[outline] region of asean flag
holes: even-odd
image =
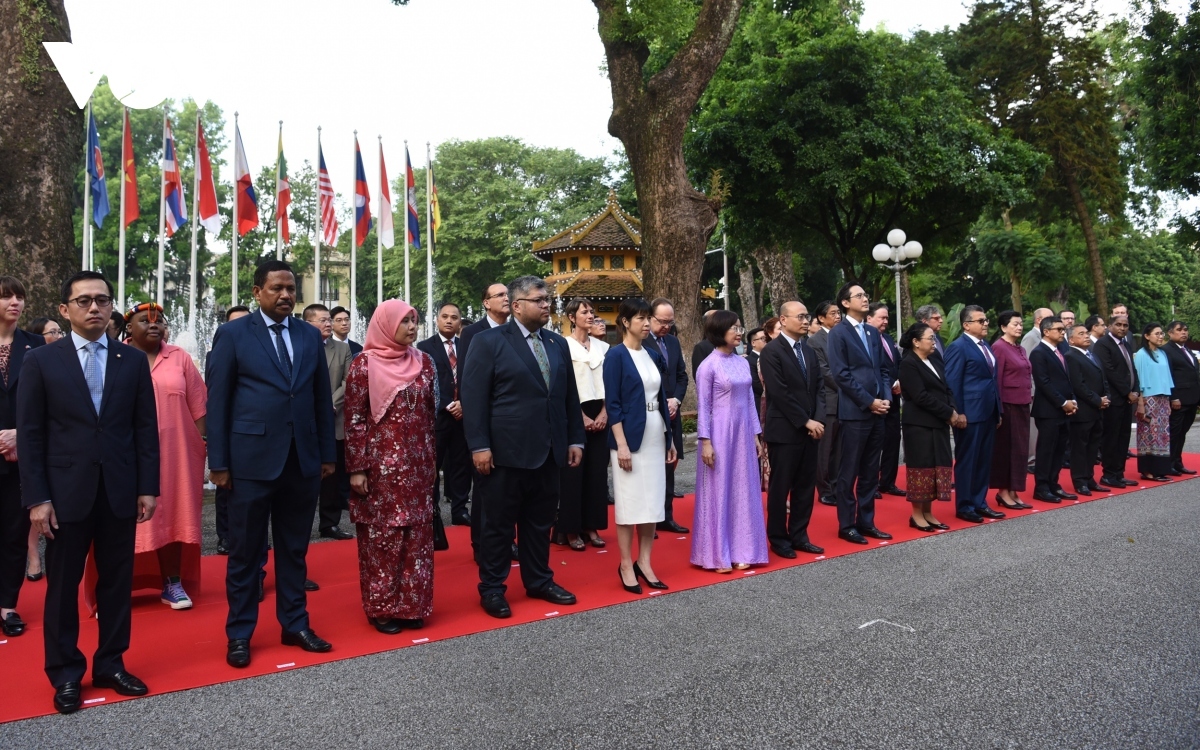
[[[367,235],[373,227],[369,206],[370,200],[368,184],[366,179],[364,166],[357,138],[355,136],[356,160],[355,207],[356,245],[362,246]]]
[[[235,212],[239,237],[244,235],[259,225],[257,200],[240,133],[240,129],[235,123],[235,181],[236,185]]]

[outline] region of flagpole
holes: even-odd
[[[410,291],[410,247],[408,225],[408,206],[407,189],[408,157],[407,140],[404,140],[404,144],[406,157],[404,187],[404,206],[405,204],[404,217],[402,223],[402,233],[405,239],[404,250],[405,294],[404,300],[407,302],[411,300]]]
[[[283,260],[282,239],[282,226],[278,215],[279,213],[280,175],[282,156],[282,119],[279,122],[279,146],[277,154],[277,162],[275,186],[275,202],[276,244],[276,256],[277,260]]]
[[[379,209],[379,219],[380,225],[377,234],[377,305],[383,303],[383,256],[382,235],[384,210],[391,211],[391,205],[385,206],[384,201],[385,190],[383,184],[385,177],[383,170],[382,136],[378,135],[380,166]]]
[[[195,320],[197,300],[197,277],[198,237],[200,221],[199,211],[200,177],[201,170],[199,146],[200,140],[201,116],[198,108],[196,120],[193,168],[194,166],[194,181],[189,278],[188,323],[189,331],[195,333]]]
[[[231,262],[232,273],[231,294],[231,306],[238,306],[238,241],[239,233],[238,202],[239,198],[236,156],[238,129],[238,112],[235,111],[235,148],[233,210],[232,223]]]
[[[356,263],[357,259],[356,250],[358,242],[357,231],[357,164],[359,153],[357,138],[357,130],[353,130],[355,149],[351,172],[354,176],[355,190],[351,213],[352,233],[350,248],[350,311],[351,325],[350,338],[354,337],[358,333],[355,329],[357,318],[357,274]]]
[[[433,176],[431,162],[430,142],[427,142],[427,264],[427,331],[432,335],[434,321],[433,264],[432,257],[434,237],[432,210],[432,192]]]
[[[92,187],[90,174],[86,167],[92,157],[90,153],[90,128],[92,109],[91,97],[89,99],[85,111],[85,189],[84,193],[85,203],[83,215],[82,247],[81,270],[91,270],[90,257],[91,221],[91,197]]]
[[[314,245],[314,274],[315,282],[314,299],[323,304],[322,294],[320,257],[323,232],[323,213],[321,207],[321,177],[320,173],[322,153],[321,148],[321,127],[318,126],[318,153],[317,166],[317,202],[316,211],[317,215],[316,230]]]
[[[160,164],[160,187],[159,194],[160,200],[158,261],[157,272],[157,285],[156,300],[158,304],[163,305],[165,258],[165,190],[166,185],[165,170],[166,147],[167,141],[167,117],[168,109],[164,105],[163,112],[163,160]]]
[[[131,155],[126,152],[125,147],[127,138],[128,114],[128,108],[122,106],[122,149],[120,177],[120,202],[118,272],[118,291],[116,309],[121,310],[125,309],[126,298],[125,294],[126,268],[126,231],[125,212],[127,172],[127,165]]]

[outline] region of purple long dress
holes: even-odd
[[[715,456],[714,467],[708,468],[697,454],[696,500],[693,520],[691,562],[707,569],[729,568],[733,563],[762,564],[768,563],[768,548],[755,437],[762,431],[755,406],[749,365],[741,356],[715,351],[702,362],[697,373],[698,415],[698,437],[711,440]]]

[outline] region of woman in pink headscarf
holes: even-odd
[[[433,361],[414,346],[417,334],[417,310],[401,300],[388,300],[377,308],[369,324],[362,355],[353,359],[345,389],[346,466],[351,482],[350,518],[356,525],[363,604],[368,620],[379,631],[388,635],[422,627],[424,618],[431,614],[433,597],[434,505],[432,496],[436,466],[435,419],[440,399]]]

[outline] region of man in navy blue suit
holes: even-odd
[[[1034,397],[1031,413],[1037,424],[1038,432],[1036,451],[1034,499],[1057,504],[1064,499],[1074,500],[1078,495],[1064,491],[1059,482],[1066,447],[1069,440],[1069,419],[1079,411],[1069,373],[1069,366],[1061,348],[1066,336],[1066,328],[1059,316],[1047,316],[1039,324],[1042,335],[1041,341],[1029,354],[1034,386]]]
[[[230,489],[229,512],[230,553],[225,581],[229,606],[227,663],[238,668],[250,664],[249,642],[258,620],[258,578],[269,522],[273,533],[278,621],[282,628],[282,643],[318,653],[332,648],[311,629],[306,606],[306,556],[321,479],[334,473],[336,457],[332,391],[320,333],[315,328],[291,317],[296,297],[296,280],[289,264],[274,259],[257,267],[252,292],[260,308],[254,313],[221,326],[214,341],[208,385],[208,440],[210,475],[215,485]]]
[[[680,406],[686,394],[689,382],[686,365],[682,356],[682,349],[677,337],[669,333],[675,323],[675,316],[672,302],[665,298],[657,298],[651,302],[651,335],[648,343],[664,358],[665,370],[662,388],[667,397],[668,408],[671,420],[672,438],[678,459],[683,459],[683,436]],[[680,534],[688,533],[689,529],[677,523],[673,516],[673,502],[675,490],[674,476],[677,463],[667,465],[666,472],[667,481],[666,486],[665,519],[656,525],[659,530]]]
[[[882,349],[878,330],[866,323],[870,301],[862,286],[849,281],[840,289],[836,299],[843,312],[843,319],[829,332],[826,350],[830,371],[839,391],[838,415],[841,425],[841,462],[835,483],[840,538],[858,544],[868,544],[864,536],[885,540],[892,537],[874,525],[875,494],[878,487],[886,417],[892,405],[887,359]]]
[[[78,589],[89,553],[93,555],[99,575],[96,590],[100,640],[92,662],[92,686],[113,689],[120,695],[144,695],[148,687],[124,669],[123,656],[130,644],[132,587],[136,524],[152,518],[159,492],[159,443],[154,391],[146,355],[105,335],[114,302],[111,284],[99,273],[83,270],[63,283],[59,313],[71,322],[70,334],[54,343],[26,351],[18,383],[16,425],[23,508],[29,508],[32,527],[47,538],[47,586],[44,615],[45,672],[55,688],[54,705],[60,713],[70,713],[81,706],[81,684],[88,662],[78,647],[79,626]]]
[[[988,507],[986,500],[989,483],[992,452],[996,433],[1002,417],[1002,410],[996,378],[996,360],[985,341],[989,323],[982,307],[969,304],[959,313],[963,334],[946,348],[945,361],[946,379],[967,422],[966,428],[955,428],[955,456],[954,475],[957,518],[980,524],[986,518],[1003,518],[1005,514]]]
[[[457,525],[471,525],[471,517],[467,505],[471,487],[471,471],[462,420],[462,409],[458,394],[462,370],[461,310],[453,303],[445,303],[439,308],[437,320],[438,331],[416,345],[430,357],[436,366],[442,403],[438,408],[436,423],[436,462],[443,479],[435,478],[433,490],[434,505],[440,515],[441,486],[444,482],[446,496],[450,503],[452,524]]]
[[[876,499],[880,499],[882,493],[901,497],[906,496],[906,491],[896,486],[902,437],[900,398],[899,369],[901,353],[898,347],[887,331],[890,322],[888,306],[882,302],[871,303],[867,323],[880,332],[881,345],[888,371],[885,381],[890,384],[890,391],[892,395],[892,407],[885,418],[885,434],[881,457],[879,488],[876,493]]]
[[[555,583],[549,563],[549,533],[558,503],[560,468],[579,465],[586,436],[567,342],[559,335],[544,330],[550,314],[550,298],[544,280],[533,275],[515,279],[509,286],[513,317],[507,324],[478,333],[471,343],[460,386],[466,440],[477,472],[475,491],[486,506],[477,553],[479,565],[481,606],[491,617],[508,618],[512,612],[504,595],[511,566],[510,555],[513,527],[518,528],[520,575],[528,596],[561,605],[575,604],[575,596]]]

